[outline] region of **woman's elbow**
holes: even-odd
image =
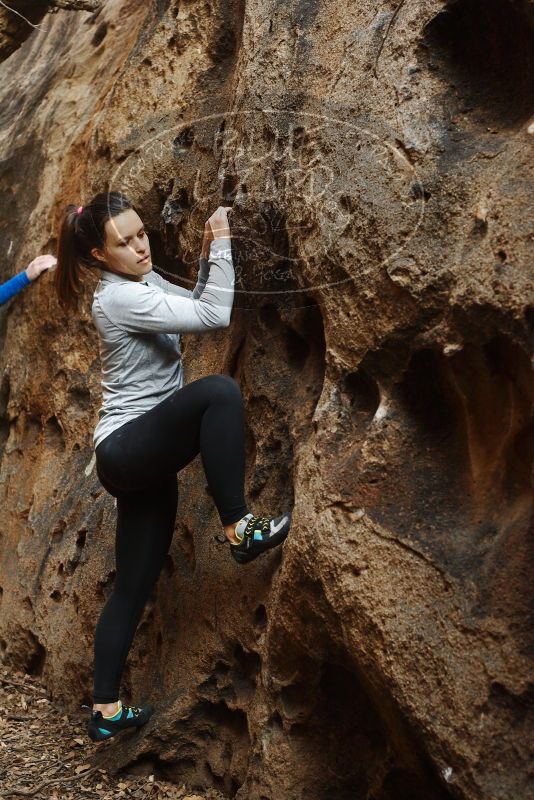
[[[227,328],[230,324],[232,309],[232,305],[228,306],[219,306],[217,310],[216,317],[216,328]]]
[[[204,315],[201,317],[202,323],[202,330],[207,332],[228,327],[230,323],[230,313],[218,313],[215,315]]]
[[[222,316],[218,325],[219,328],[225,328],[229,327],[231,318],[231,311],[228,311],[227,315],[226,313]]]

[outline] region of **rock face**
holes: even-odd
[[[39,252],[53,252],[62,209],[108,187],[128,193],[148,228],[155,264],[192,286],[204,222],[220,203],[233,204],[234,256],[238,278],[231,327],[208,335],[184,337],[187,381],[218,371],[238,379],[247,405],[247,497],[253,509],[275,511],[294,505],[293,530],[283,547],[240,569],[213,538],[220,528],[199,459],[182,472],[175,538],[164,569],[141,621],[124,676],[124,700],[160,702],[157,724],[100,755],[110,766],[155,772],[245,800],[431,800],[445,798],[526,799],[532,728],[532,461],[534,444],[532,408],[532,139],[534,3],[527,0],[428,0],[407,4],[322,2],[193,2],[111,0],[98,12],[62,10],[41,17],[40,27],[12,36],[4,55],[0,110],[2,281],[21,270]],[[114,502],[97,480],[91,440],[101,398],[98,347],[89,311],[97,276],[88,275],[81,316],[64,318],[48,274],[2,308],[0,412],[0,651],[4,662],[44,677],[54,699],[73,710],[91,699],[93,631],[114,579]],[[9,11],[1,8],[1,31],[10,30]]]

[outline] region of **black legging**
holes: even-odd
[[[97,474],[104,488],[117,499],[116,558],[116,573],[113,590],[102,611],[95,630],[93,703],[111,703],[118,699],[122,672],[142,611],[161,570],[173,536],[178,498],[176,473],[192,461],[200,451],[209,488],[223,526],[237,521],[249,511],[244,498],[245,458],[243,402],[239,386],[230,376],[220,374],[207,376],[187,384],[153,407],[109,434],[95,449]]]

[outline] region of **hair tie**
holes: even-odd
[[[79,206],[77,210],[77,213],[78,215],[82,213],[83,209],[83,206]]]

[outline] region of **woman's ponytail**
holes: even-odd
[[[71,204],[66,208],[64,217],[62,221],[58,238],[57,255],[57,265],[54,274],[54,284],[60,304],[66,310],[78,310],[78,299],[81,291],[80,260],[81,254],[77,246],[76,230],[79,216],[76,206]]]
[[[79,297],[83,290],[82,271],[101,267],[101,263],[90,252],[95,248],[103,250],[105,243],[105,223],[111,218],[126,210],[134,207],[122,192],[104,192],[97,194],[87,206],[68,205],[65,210],[58,237],[57,254],[57,265],[54,271],[54,285],[60,305],[66,310],[79,311]]]

